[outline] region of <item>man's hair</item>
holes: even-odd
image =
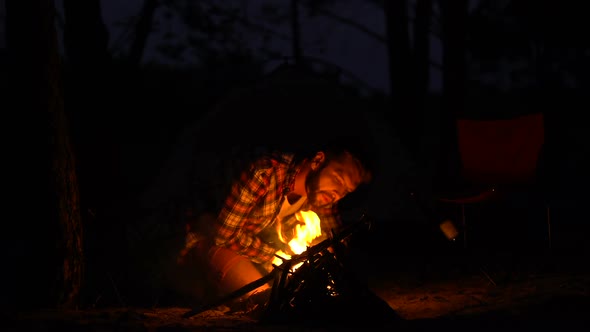
[[[344,158],[349,153],[360,165],[366,173],[370,174],[374,173],[374,152],[370,151],[370,146],[364,146],[366,142],[355,139],[354,140],[346,137],[335,138],[315,145],[315,151],[323,151],[326,153],[328,160]],[[368,177],[362,182],[368,182]]]

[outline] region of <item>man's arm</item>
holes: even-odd
[[[257,228],[264,223],[270,223],[273,215],[269,212],[266,220],[255,220],[251,218],[251,213],[254,208],[265,202],[263,202],[265,195],[269,194],[269,185],[273,170],[269,167],[268,169],[247,171],[243,172],[239,180],[232,185],[231,191],[225,201],[217,220],[217,224],[215,240],[216,245],[227,247],[242,255],[249,257],[256,263],[263,263],[273,258],[276,251],[276,249],[263,242],[259,237],[254,234],[253,230]]]

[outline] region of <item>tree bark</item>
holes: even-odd
[[[415,117],[416,106],[413,102],[415,96],[414,92],[415,82],[412,75],[413,65],[409,35],[407,0],[401,0],[397,1],[385,1],[386,33],[387,45],[388,49],[390,85],[391,105],[393,109],[393,126],[396,130],[402,144],[406,149],[410,156],[415,159],[417,137],[416,133],[417,129],[417,123]]]
[[[465,86],[466,82],[466,40],[467,0],[444,1],[440,1],[443,38],[443,86],[441,126],[441,145],[439,159],[439,174],[436,180],[440,186],[444,187],[452,183],[457,183],[460,177],[461,165],[458,144],[456,121],[457,117],[464,111],[466,92]]]
[[[429,85],[430,81],[429,77],[430,71],[430,26],[432,14],[432,0],[416,0],[416,18],[414,24],[414,52],[415,74],[417,101],[421,106],[427,106],[424,104],[425,98],[429,92]]]
[[[299,11],[299,0],[291,0],[291,8],[290,12],[291,18],[292,43],[292,52],[295,64],[300,65],[302,61],[302,51],[300,34]]]
[[[64,34],[65,40],[66,58],[68,63],[80,68],[85,68],[92,71],[99,71],[103,69],[102,65],[108,61],[109,57],[107,49],[108,39],[108,33],[102,20],[99,0],[87,0],[83,1],[75,0],[64,0],[63,4],[65,16],[65,29]]]
[[[144,4],[141,13],[140,18],[135,28],[135,37],[131,46],[128,59],[131,65],[135,67],[139,66],[143,57],[146,43],[152,28],[152,24],[155,11],[158,5],[158,0],[144,0]]]
[[[55,7],[52,0],[23,1],[17,0],[7,0],[7,49],[12,70],[9,74],[12,82],[11,105],[16,105],[23,116],[11,123],[22,126],[22,132],[31,134],[24,135],[13,159],[30,167],[27,171],[16,170],[24,173],[19,184],[25,191],[13,209],[19,209],[16,221],[12,222],[13,229],[7,237],[11,251],[7,266],[10,272],[6,274],[11,284],[2,304],[27,308],[56,307],[74,308],[78,303],[84,271],[83,235],[79,207],[79,197],[74,155],[71,148],[67,122],[64,112],[57,39],[54,22]],[[21,203],[26,207],[21,211]]]
[[[432,13],[432,0],[417,0],[416,5],[414,25],[413,57],[414,93],[415,112],[412,120],[415,124],[415,143],[411,146],[415,151],[416,157],[420,163],[430,164],[431,162],[427,153],[421,150],[421,142],[429,137],[425,132],[428,119],[425,118],[429,105],[428,101],[430,96],[429,85],[430,81],[429,77],[430,73],[430,29]]]
[[[65,111],[72,124],[72,135],[77,156],[83,218],[92,218],[90,214],[103,217],[115,198],[112,188],[120,186],[119,167],[119,147],[114,136],[117,132],[113,119],[118,116],[116,108],[105,103],[113,97],[113,85],[122,79],[114,78],[115,72],[110,69],[111,60],[108,50],[108,33],[102,20],[99,0],[64,0],[65,23],[64,38],[65,43],[66,73],[65,82],[66,100]]]

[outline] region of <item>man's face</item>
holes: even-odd
[[[360,167],[351,155],[341,160],[327,160],[319,164],[316,169],[312,169],[308,174],[306,181],[307,197],[310,204],[315,207],[323,207],[335,203],[357,188],[362,179]]]

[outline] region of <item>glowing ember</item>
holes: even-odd
[[[310,246],[313,240],[321,235],[321,231],[320,220],[316,213],[312,211],[300,211],[296,213],[296,218],[299,222],[303,222],[305,224],[297,224],[295,230],[295,235],[293,239],[288,242],[288,244],[293,253],[300,254],[306,250],[308,246]],[[286,259],[290,259],[292,257],[280,250],[275,254]],[[276,256],[272,263],[276,265],[282,264],[282,260]],[[282,234],[279,227],[279,236],[282,242],[286,243],[286,240],[282,238]],[[299,263],[292,268],[293,271],[297,269],[302,263]]]

